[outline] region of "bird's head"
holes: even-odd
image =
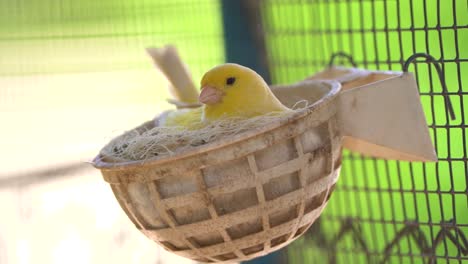
[[[261,77],[254,71],[246,67],[237,64],[227,63],[213,68],[204,75],[201,81],[201,92],[199,97],[199,101],[204,104],[210,106],[222,103],[230,103],[237,98],[241,99],[249,96],[256,92],[263,92],[267,86]]]
[[[267,97],[270,91],[263,78],[254,71],[246,67],[237,64],[229,63],[215,67],[207,72],[203,77],[201,81],[201,92],[198,100],[205,105],[206,112],[220,115],[224,112],[231,113],[232,111],[237,112],[242,115],[242,109],[251,108],[254,103],[258,103],[260,98]]]

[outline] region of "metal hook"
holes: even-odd
[[[451,120],[455,120],[456,118],[452,104],[447,89],[444,75],[441,69],[439,64],[435,59],[435,58],[428,54],[424,53],[415,53],[407,59],[403,66],[403,70],[404,72],[408,72],[408,68],[410,63],[414,61],[418,58],[425,58],[428,62],[432,63],[435,67],[441,83],[445,101],[446,108],[448,108]]]
[[[357,66],[352,57],[352,56],[343,52],[339,52],[332,54],[332,55],[328,64],[328,67],[332,67],[334,65],[334,61],[336,57],[343,57],[348,59],[352,66],[356,68]]]

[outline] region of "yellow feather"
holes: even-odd
[[[182,127],[188,129],[195,129],[201,125],[202,108],[195,108],[193,109],[183,109],[169,112],[166,116],[161,119],[159,123],[160,126],[175,127]]]
[[[225,93],[220,103],[213,105],[203,105],[203,115],[202,120],[206,121],[210,121],[218,119],[224,116],[231,117],[244,117],[248,118],[273,112],[290,110],[276,98],[262,77],[252,70],[246,67],[236,64],[229,63],[218,66],[207,72],[202,79],[201,83],[201,87],[208,86],[214,87]],[[226,80],[231,77],[235,77],[235,82],[231,85],[226,84]]]
[[[291,110],[283,105],[274,95],[262,77],[252,70],[246,67],[236,64],[229,63],[218,66],[212,69],[205,74],[201,81],[202,88],[208,86],[212,87],[222,92],[223,96],[220,102],[215,104],[204,105],[200,108],[179,110],[169,113],[160,125],[167,126],[178,126],[190,129],[194,129],[199,128],[201,124],[217,120],[224,117],[243,117],[248,118],[266,114],[273,112],[287,111]],[[227,78],[235,78],[233,83],[228,84]]]

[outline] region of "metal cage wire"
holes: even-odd
[[[368,69],[410,71],[414,72],[420,89],[421,98],[433,140],[439,159],[439,163],[427,164],[376,160],[348,152],[344,153],[342,175],[335,192],[319,223],[314,224],[306,237],[288,247],[289,260],[293,263],[323,263],[325,258],[330,263],[463,263],[468,260],[468,235],[467,140],[465,116],[467,100],[468,55],[464,47],[468,42],[468,2],[456,0],[450,1],[432,0],[426,1],[410,0],[356,1],[352,0],[340,1],[317,0],[305,1],[272,0],[262,2],[262,12],[267,49],[267,55],[274,82],[291,82],[304,77],[327,66],[333,54],[346,54],[332,59],[334,64],[351,65]],[[435,57],[436,67],[432,66],[430,60],[420,58],[404,63],[412,57]],[[446,83],[437,80],[438,64]]]

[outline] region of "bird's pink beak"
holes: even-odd
[[[201,92],[199,96],[199,102],[204,104],[211,105],[216,104],[222,101],[222,96],[223,98],[224,93],[218,89],[215,88],[210,86],[204,86],[201,91]]]

